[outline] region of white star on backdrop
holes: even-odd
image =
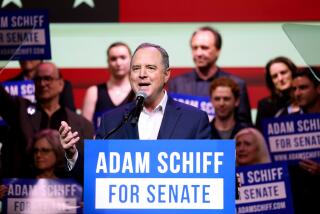
[[[80,4],[85,3],[92,8],[95,6],[93,0],[75,0],[74,5],[73,3],[73,8],[75,8],[79,6]]]
[[[22,5],[21,0],[3,0],[1,7],[2,8],[9,4],[9,3],[13,3],[20,8],[22,7]]]

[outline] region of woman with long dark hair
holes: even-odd
[[[288,58],[281,56],[273,59],[268,62],[265,69],[266,71],[265,76],[266,84],[270,92],[270,96],[264,98],[259,101],[258,104],[256,123],[256,127],[260,130],[262,130],[262,125],[261,123],[263,119],[268,118],[276,117],[298,111],[300,109],[294,103],[291,94],[292,76],[297,70],[296,65]]]

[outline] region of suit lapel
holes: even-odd
[[[138,128],[138,126],[136,125],[132,125],[130,122],[130,120],[126,125],[126,127],[125,125],[126,133],[128,137],[127,139],[139,139]]]
[[[130,119],[129,119],[125,125],[125,129],[127,137],[127,139],[139,139],[138,129],[138,125],[132,125]],[[125,115],[129,115],[130,113],[133,109],[135,107],[134,104],[129,106],[125,109]]]
[[[160,128],[158,136],[158,139],[170,139],[174,133],[175,127],[178,120],[181,115],[180,109],[181,108],[176,105],[174,100],[172,98],[168,97],[168,101],[166,106],[165,111]]]

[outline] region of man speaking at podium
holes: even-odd
[[[167,139],[211,139],[210,128],[207,114],[204,112],[193,107],[176,101],[169,97],[164,87],[170,78],[169,57],[166,51],[158,45],[147,43],[142,43],[135,51],[133,55],[130,67],[130,84],[137,96],[136,101],[115,109],[103,115],[101,124],[96,135],[96,139],[139,139],[144,140]],[[80,171],[75,168],[80,167],[81,172],[83,168],[81,153],[79,156],[75,146],[79,139],[78,132],[73,132],[67,123],[63,121],[59,129],[62,145],[66,152],[69,170],[76,171]]]

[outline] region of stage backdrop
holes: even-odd
[[[156,1],[138,0],[134,1],[116,0],[68,0],[64,1],[44,0],[40,2],[35,0],[0,0],[0,9],[16,9],[25,8],[30,9],[41,8],[48,9],[51,23],[50,28],[52,52],[52,60],[60,67],[65,78],[71,80],[74,86],[77,107],[81,106],[85,89],[90,85],[106,80],[108,76],[106,69],[106,47],[116,41],[126,41],[133,50],[141,42],[153,42],[161,45],[168,50],[173,70],[173,76],[183,73],[191,69],[193,65],[189,43],[192,32],[198,27],[208,25],[217,28],[223,36],[223,43],[221,55],[218,61],[218,65],[233,73],[238,75],[246,80],[249,87],[249,93],[252,108],[256,107],[257,100],[268,94],[264,82],[264,66],[269,59],[281,55],[287,56],[300,66],[305,65],[303,60],[293,46],[282,29],[282,24],[290,22],[313,24],[319,24],[320,15],[316,9],[320,7],[320,2],[308,0],[304,1],[294,0],[289,3],[275,0],[263,1],[251,1],[241,2],[229,0],[225,1],[217,1],[205,0],[193,1],[171,0]],[[0,80],[4,80],[14,75],[17,71],[18,63],[10,63],[7,70],[0,75]]]

